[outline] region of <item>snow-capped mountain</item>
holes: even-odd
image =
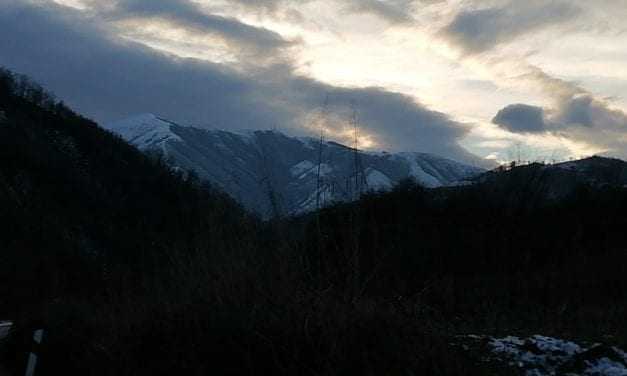
[[[432,155],[421,153],[358,152],[356,157],[355,149],[333,142],[320,143],[317,139],[290,137],[276,131],[251,131],[235,132],[203,129],[187,126],[182,126],[150,114],[145,114],[104,126],[144,151],[161,151],[173,167],[196,172],[200,178],[208,181],[221,188],[248,208],[264,216],[301,213],[332,202],[350,200],[358,196],[357,192],[388,189],[404,178],[412,177],[426,187],[436,187],[452,185],[483,172],[481,169]]]

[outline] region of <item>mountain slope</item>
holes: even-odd
[[[517,167],[507,170],[494,170],[478,176],[475,181],[485,185],[496,194],[501,193],[519,201],[528,201],[532,200],[547,201],[561,200],[573,194],[580,188],[618,188],[627,186],[627,162],[618,159],[606,158],[596,156],[584,159],[549,165],[537,163]]]
[[[105,126],[144,151],[158,151],[163,153],[170,164],[177,168],[195,171],[200,177],[218,186],[252,210],[265,216],[276,214],[295,214],[316,208],[318,202],[322,205],[338,201],[347,201],[356,197],[358,191],[388,189],[401,180],[410,177],[427,187],[437,187],[451,185],[480,173],[483,170],[424,153],[379,153],[359,152],[357,165],[355,161],[355,153],[352,148],[333,142],[320,142],[312,138],[296,138],[272,131],[257,131],[233,132],[210,130],[178,125],[150,114],[144,114]]]
[[[107,277],[111,277],[115,264],[119,263],[123,269],[141,268],[145,271],[151,270],[150,263],[160,257],[173,257],[175,253],[189,248],[211,246],[218,251],[226,243],[206,239],[213,232],[215,239],[229,239],[229,247],[236,243],[236,238],[224,233],[224,223],[235,228],[246,221],[244,211],[226,195],[201,189],[193,182],[184,180],[164,165],[147,157],[124,141],[71,111],[61,103],[36,98],[50,97],[42,89],[0,69],[0,224],[1,253],[0,258],[0,316],[5,317],[25,304],[35,304],[53,297],[81,292],[104,278],[104,264],[107,263]]]

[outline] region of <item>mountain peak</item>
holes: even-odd
[[[410,177],[427,187],[436,187],[456,184],[460,181],[484,171],[430,154],[418,153],[404,153],[360,152],[358,175],[362,177],[360,183],[355,183],[356,170],[354,150],[350,147],[329,141],[322,143],[313,137],[291,137],[275,130],[222,130],[180,126],[151,114],[142,114],[116,123],[108,124],[107,128],[117,133],[142,150],[158,149],[163,151],[169,158],[172,167],[195,171],[201,179],[206,180],[219,187],[253,211],[265,216],[274,215],[278,212],[285,214],[301,213],[329,203],[354,199],[357,191],[388,189],[401,180]]]

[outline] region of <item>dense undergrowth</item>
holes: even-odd
[[[337,205],[306,216],[263,222],[249,215],[228,197],[193,178],[169,170],[161,159],[147,157],[92,122],[77,115],[26,80],[3,70],[0,75],[0,234],[0,318],[13,319],[17,327],[3,347],[3,360],[21,373],[33,328],[46,328],[39,371],[40,375],[140,375],[144,374],[289,375],[489,375],[498,372],[480,364],[479,358],[450,345],[455,335],[466,333],[499,334],[551,334],[569,338],[608,338],[618,345],[627,345],[627,292],[625,216],[627,195],[623,189],[581,189],[563,201],[542,203],[527,199],[525,190],[495,191],[488,184],[429,191],[407,181],[388,193],[370,193],[357,203]]]

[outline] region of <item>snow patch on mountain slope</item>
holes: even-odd
[[[308,171],[314,168],[315,164],[308,160],[303,160],[305,161],[302,161],[290,168],[290,171],[291,175],[297,177],[302,175],[303,173]]]
[[[232,131],[232,133],[238,136],[239,136],[240,140],[245,143],[249,145],[254,145],[256,135],[256,131],[251,129],[245,129],[243,130],[238,130]]]
[[[311,175],[318,175],[318,165],[308,160],[304,160],[290,168],[290,172],[292,176],[302,179],[307,177]],[[333,172],[333,167],[325,163],[321,163],[319,166],[320,177],[325,177]]]
[[[326,207],[328,205],[335,202],[343,201],[342,198],[337,196],[337,192],[334,192],[332,185],[323,183],[320,187],[319,191],[314,189],[309,195],[298,203],[297,207],[290,212],[290,214],[297,214],[317,209],[317,205],[320,205],[320,208]]]
[[[295,139],[299,140],[307,149],[312,150],[318,150],[320,146],[320,139],[318,139],[311,137],[296,137]]]
[[[180,137],[171,131],[171,123],[161,119],[152,114],[143,114],[128,119],[108,124],[106,127],[126,140],[136,146],[141,150],[158,147],[162,148],[166,142],[173,141],[183,141]]]
[[[369,189],[376,190],[383,190],[391,188],[394,185],[390,178],[381,172],[375,169],[369,169],[366,174],[366,181]]]
[[[328,164],[325,163],[321,163],[320,166],[320,175],[321,177],[325,177],[328,175],[332,174],[334,170],[332,166]],[[317,167],[314,169],[316,174],[318,173],[317,168]]]
[[[409,167],[409,176],[414,178],[419,183],[427,187],[432,188],[441,186],[443,184],[436,177],[431,175],[424,170],[418,161],[415,153],[399,153],[399,157],[407,162]]]

